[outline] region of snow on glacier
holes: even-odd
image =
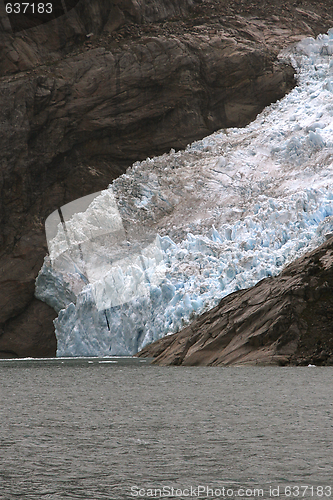
[[[267,108],[246,128],[221,130],[187,147],[185,151],[174,152],[136,163],[105,190],[85,202],[63,207],[65,226],[59,222],[57,214],[47,232],[50,254],[46,259],[36,281],[36,296],[48,303],[59,313],[55,323],[58,346],[57,356],[132,355],[148,343],[178,330],[195,316],[216,305],[221,298],[234,291],[252,286],[262,278],[278,274],[284,266],[305,252],[318,246],[333,229],[333,28],[325,35],[305,39],[281,56],[290,59],[298,74],[298,84],[286,97]]]

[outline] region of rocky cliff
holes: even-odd
[[[144,348],[138,355],[142,357],[155,357],[154,363],[160,365],[211,366],[236,364],[317,365],[333,365],[333,337],[332,333],[333,303],[333,237],[317,249],[291,264],[277,277],[264,279],[252,288],[235,292],[226,297],[213,309],[205,313],[181,332],[168,336]]]
[[[158,0],[140,1],[80,0],[66,15],[24,31],[12,32],[5,15],[1,12],[0,55],[0,132],[1,136],[0,221],[0,356],[54,356],[56,344],[52,321],[56,314],[48,306],[34,298],[34,282],[47,250],[44,232],[44,220],[51,212],[63,204],[105,187],[134,161],[164,152],[172,147],[177,149],[220,128],[245,125],[266,105],[284,95],[293,85],[293,69],[277,60],[279,49],[307,35],[315,35],[333,25],[333,7],[311,2],[280,2],[273,9],[263,1],[250,2],[233,1]]]

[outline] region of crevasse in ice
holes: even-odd
[[[242,129],[221,130],[187,147],[185,151],[174,152],[136,163],[104,191],[88,200],[88,206],[79,211],[72,207],[63,217],[65,225],[56,218],[48,238],[50,254],[46,259],[36,281],[36,296],[51,305],[59,313],[55,323],[59,356],[102,355],[132,355],[145,345],[169,333],[177,331],[194,317],[217,304],[220,299],[231,292],[251,286],[265,277],[275,275],[287,264],[305,252],[318,246],[333,229],[333,29],[326,35],[304,40],[283,55],[291,61],[298,73],[298,85],[283,99],[265,109],[254,122]]]

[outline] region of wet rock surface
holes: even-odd
[[[0,192],[0,355],[35,356],[54,354],[56,346],[52,321],[56,315],[52,309],[34,299],[34,282],[47,249],[44,232],[44,221],[51,212],[67,202],[104,188],[134,161],[179,148],[220,128],[246,125],[266,105],[284,95],[294,84],[292,68],[278,61],[277,55],[281,48],[304,37],[323,32],[333,24],[333,7],[311,2],[280,2],[272,8],[264,2],[248,2],[152,0],[148,2],[134,1],[81,0],[67,15],[25,31],[12,33],[1,11],[0,102],[1,165]]]
[[[333,365],[333,340],[332,329],[333,307],[333,238],[331,237],[325,244],[291,264],[277,277],[264,279],[252,288],[235,292],[221,300],[218,306],[204,314],[180,332],[166,337],[145,347],[137,356],[143,357],[154,357],[154,363],[160,365],[208,366],[253,364],[298,365]]]

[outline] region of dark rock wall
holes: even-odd
[[[126,135],[135,137],[135,132],[140,123],[152,120],[147,108],[154,108],[154,97],[149,95],[150,88],[144,86],[145,69],[140,67],[140,58],[128,89],[128,75],[133,58],[130,51],[116,47],[115,52],[80,50],[90,33],[100,34],[105,27],[107,33],[117,30],[122,25],[133,22],[144,23],[184,14],[191,1],[153,1],[149,2],[96,0],[82,0],[68,14],[51,22],[20,33],[0,32],[0,133],[1,137],[0,166],[0,356],[46,356],[55,354],[56,346],[53,323],[56,314],[52,309],[34,298],[34,282],[47,250],[44,229],[45,218],[58,206],[84,195],[104,188],[133,161],[150,153],[152,147],[146,142],[137,153],[133,144],[131,155],[123,152],[129,138],[118,139]],[[155,70],[154,56],[142,45],[136,51],[144,57],[149,56],[150,73]],[[136,111],[136,84],[144,88],[139,111]],[[78,55],[64,59],[72,49],[78,47]],[[127,125],[129,132],[123,133]],[[127,115],[120,118],[122,111]]]
[[[128,23],[150,23],[184,15],[188,12],[188,8],[193,4],[193,0],[152,0],[148,1],[140,0],[80,0],[77,5],[64,16],[59,17],[51,22],[15,34],[8,31],[0,32],[0,75],[6,75],[22,71],[26,71],[44,63],[49,64],[70,51],[86,38],[90,34],[99,35],[102,31],[111,32]]]

